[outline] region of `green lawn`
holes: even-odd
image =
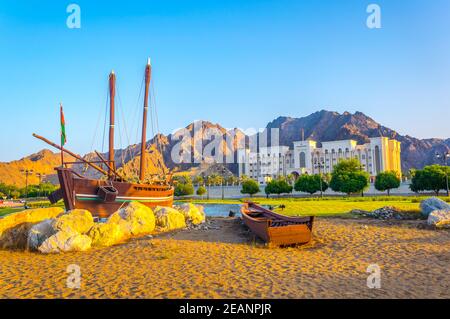
[[[0,208],[0,216],[2,216],[12,213],[19,212],[17,211],[21,211],[24,209],[22,208]]]
[[[426,197],[394,197],[378,196],[380,197],[349,197],[345,198],[327,197],[320,199],[316,197],[304,198],[264,198],[260,197],[256,198],[236,199],[228,199],[222,200],[218,199],[188,200],[177,200],[176,203],[187,202],[192,202],[198,204],[241,204],[243,201],[250,200],[263,205],[272,205],[277,212],[292,216],[312,215],[317,216],[335,216],[339,215],[351,217],[348,213],[352,210],[357,209],[371,211],[386,206],[393,206],[402,210],[415,213],[419,211],[419,203]],[[0,216],[23,210],[20,208],[2,208],[0,211]],[[45,203],[35,203],[35,207],[46,206]],[[287,207],[283,210],[276,207],[283,204]],[[58,203],[57,206],[63,205],[62,203]]]
[[[303,216],[307,215],[322,216],[329,216],[346,214],[352,210],[357,209],[361,210],[372,211],[385,206],[393,206],[404,211],[419,212],[419,203],[415,203],[403,201],[398,201],[394,200],[390,201],[361,201],[339,200],[307,201],[295,201],[270,199],[268,200],[257,201],[262,204],[275,206],[283,204],[287,207],[283,210],[276,208],[275,211],[291,216]]]
[[[257,198],[238,200],[221,200],[215,199],[209,200],[194,200],[191,202],[199,204],[205,203],[216,204],[239,204],[246,200],[250,200],[263,205],[274,205],[275,211],[291,216],[303,216],[307,215],[322,216],[329,216],[344,215],[355,209],[370,211],[386,206],[393,206],[404,211],[417,213],[419,210],[419,205],[420,201],[413,197],[385,198],[387,197],[369,197],[361,198],[355,197],[353,198],[326,198],[322,199],[312,198],[274,198],[276,199]],[[275,207],[282,204],[286,206],[284,210]]]

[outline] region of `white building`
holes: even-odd
[[[291,150],[286,146],[261,147],[259,153],[251,152],[247,149],[238,150],[239,170],[239,176],[246,175],[262,183],[264,183],[271,179],[289,174],[299,175],[304,174],[331,173],[334,166],[342,159],[356,158],[361,162],[362,168],[369,173],[371,177],[374,177],[380,172],[391,170],[397,171],[401,175],[400,146],[400,142],[383,137],[369,138],[370,142],[359,146],[355,140],[347,140],[322,142],[320,148],[315,140],[295,141]]]
[[[266,182],[281,175],[287,175],[287,168],[285,164],[286,154],[289,154],[289,147],[285,146],[275,146],[273,147],[260,147],[259,153],[251,152],[247,149],[238,150],[239,168],[239,176],[245,175],[262,183]]]

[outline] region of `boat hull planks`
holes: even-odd
[[[172,207],[173,203],[173,187],[164,185],[157,185],[130,183],[116,181],[87,179],[74,176],[71,169],[63,168],[58,168],[57,171],[65,206],[67,210],[76,209],[87,209],[94,215],[102,218],[107,217],[129,202],[133,201],[137,201],[149,207],[164,206]],[[112,197],[101,198],[99,190],[102,187],[111,188],[118,192]]]

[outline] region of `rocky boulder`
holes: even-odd
[[[119,224],[111,223],[98,223],[93,226],[89,231],[87,235],[91,238],[93,246],[111,246],[120,242],[126,238]]]
[[[94,224],[93,218],[91,214],[88,210],[80,209],[74,209],[61,216],[56,219],[53,225],[54,229],[57,231],[71,232],[75,232],[80,234],[84,234],[88,232]]]
[[[48,254],[49,253],[56,253],[74,251],[83,251],[88,250],[91,246],[92,241],[90,237],[75,232],[67,231],[60,231],[46,239],[38,249],[42,253]]]
[[[27,241],[28,233],[30,229],[33,225],[32,223],[22,223],[14,227],[6,230],[0,235],[0,249],[14,249],[25,250],[27,246]]]
[[[436,197],[431,197],[424,200],[420,203],[420,208],[423,216],[428,217],[433,211],[437,210],[450,211],[450,204],[449,204],[442,200]]]
[[[144,235],[149,234],[154,231],[155,227],[155,216],[152,210],[148,207],[138,202],[131,202],[125,207],[120,209],[111,215],[106,223],[119,225],[124,236],[125,237]]]
[[[32,226],[28,233],[27,242],[27,248],[31,250],[38,250],[38,249],[46,239],[50,237],[56,233],[56,231],[53,226],[55,219],[48,219]]]
[[[184,215],[186,221],[190,222],[194,225],[198,225],[204,222],[205,220],[205,214],[203,210],[203,206],[197,205],[195,205],[191,203],[186,203],[176,208]]]
[[[161,231],[167,231],[186,227],[185,217],[182,213],[175,209],[170,207],[163,207],[159,206],[154,209],[156,220],[156,224]]]
[[[64,212],[63,208],[57,207],[49,207],[51,208],[46,208],[30,209],[8,215],[0,219],[0,235],[5,231],[12,228],[24,223],[30,223],[32,224],[40,222],[46,219],[54,218],[58,216]]]
[[[450,210],[433,210],[428,217],[427,222],[429,225],[433,225],[437,227],[438,228],[450,228]]]

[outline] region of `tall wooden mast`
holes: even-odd
[[[142,132],[141,147],[140,170],[140,177],[139,177],[141,182],[145,179],[145,168],[146,146],[146,133],[147,121],[148,105],[149,87],[151,76],[151,67],[150,58],[149,58],[146,66],[145,73],[145,85],[144,106],[143,117]]]
[[[114,174],[113,170],[115,166],[114,163],[114,126],[115,122],[114,118],[115,114],[115,85],[116,79],[114,71],[111,71],[109,78],[109,82],[110,104],[110,114],[109,137],[109,153],[108,158],[109,164],[108,175],[110,179],[114,178]]]

